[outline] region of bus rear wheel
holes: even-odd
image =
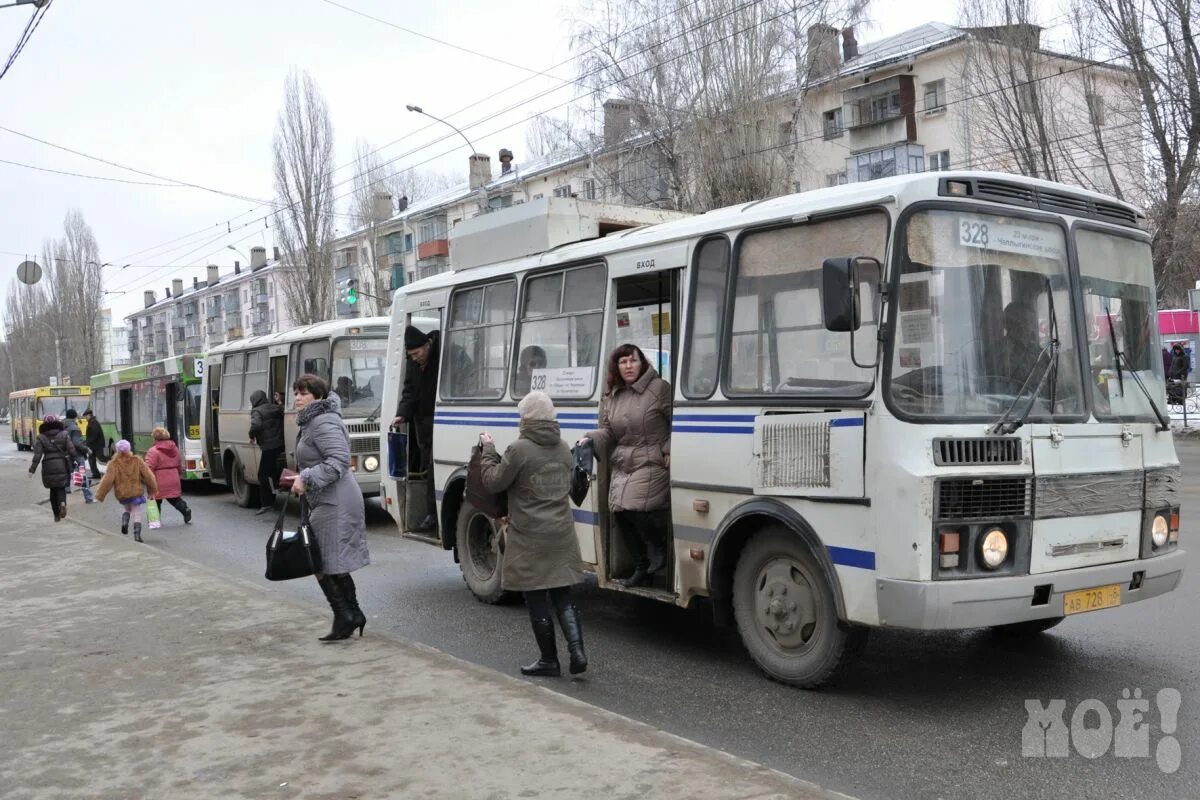
[[[489,604],[501,604],[515,601],[516,595],[501,588],[501,571],[503,555],[499,547],[499,525],[464,499],[457,519],[456,543],[460,565],[464,580],[472,594],[480,601]]]
[[[234,456],[229,474],[229,482],[237,505],[242,508],[251,508],[256,496],[245,477],[244,468],[240,459]]]
[[[734,574],[732,599],[735,619],[744,645],[751,658],[768,677],[778,682],[803,688],[815,688],[827,682],[859,652],[865,642],[867,629],[846,626],[838,619],[834,590],[808,548],[791,531],[770,529],[757,534],[748,542],[740,555]]]

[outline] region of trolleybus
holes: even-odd
[[[365,495],[378,494],[380,470],[379,443],[388,324],[386,317],[326,321],[282,332],[243,339],[214,348],[207,354],[203,393],[205,400],[200,429],[212,481],[230,485],[238,504],[247,508],[257,503],[257,474],[260,450],[249,438],[251,397],[256,390],[280,396],[285,410],[285,444],[287,463],[294,466],[294,449],[297,431],[291,385],[300,374],[313,373],[329,381],[332,392],[337,392],[351,444],[351,468]]]
[[[127,439],[137,453],[146,453],[153,443],[151,432],[157,426],[165,427],[179,447],[185,468],[184,478],[190,480],[207,479],[209,474],[204,455],[200,433],[202,410],[202,380],[205,361],[203,355],[187,354],[149,363],[121,368],[91,376],[92,410],[105,435],[105,451],[97,456],[107,458],[113,454],[116,441]]]
[[[525,387],[544,388],[555,400],[564,439],[571,443],[596,424],[608,352],[629,341],[656,355],[673,387],[669,564],[655,584],[630,589],[617,584],[632,562],[607,506],[604,463],[582,508],[573,508],[580,549],[602,587],[685,607],[705,597],[720,622],[734,621],[752,659],[774,680],[809,688],[823,683],[857,651],[870,628],[929,629],[998,628],[1010,633],[1037,634],[1073,615],[1151,599],[1178,587],[1186,559],[1179,538],[1180,469],[1167,419],[1149,235],[1139,210],[1107,196],[1025,177],[979,172],[941,172],[894,177],[753,202],[495,263],[450,259],[455,271],[416,282],[395,295],[384,406],[393,408],[403,369],[402,329],[412,315],[440,311],[444,322],[434,436],[440,544],[454,551],[469,589],[485,603],[504,600],[496,525],[464,500],[467,461],[481,430],[493,432],[500,452],[518,436],[517,400]],[[404,530],[403,482],[384,481],[385,505]],[[523,352],[540,347],[539,369],[522,379]]]
[[[9,412],[12,440],[17,444],[18,450],[30,450],[37,436],[39,423],[47,415],[51,414],[62,418],[68,409],[74,409],[80,416],[87,409],[90,401],[90,386],[43,386],[12,392],[9,396]],[[81,430],[86,431],[86,422],[80,418]]]

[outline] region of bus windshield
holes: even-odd
[[[67,409],[74,409],[80,416],[89,407],[90,397],[79,395],[70,395],[68,396],[51,396],[39,398],[41,416],[52,414],[60,418],[65,417]]]
[[[1075,340],[1065,232],[1059,225],[1015,217],[963,211],[935,210],[916,213],[907,223],[902,250],[889,388],[895,409],[914,417],[996,419],[1010,411],[1034,419],[1080,416],[1085,408]]]
[[[386,361],[387,341],[386,337],[370,338],[343,338],[335,342],[332,352],[331,390],[340,396],[344,416],[368,416],[379,407],[383,396],[384,369]]]
[[[1084,228],[1076,233],[1076,238],[1088,340],[1088,354],[1096,415],[1098,419],[1151,420],[1155,418],[1151,402],[1135,383],[1128,371],[1135,370],[1161,409],[1165,407],[1164,364],[1156,321],[1155,286],[1150,247],[1147,242]],[[1117,363],[1117,352],[1122,354],[1121,363]]]

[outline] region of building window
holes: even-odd
[[[421,222],[418,231],[421,242],[428,242],[447,238],[447,221],[445,216],[437,217]]]
[[[840,171],[842,172],[831,173],[826,175],[826,186],[829,187],[844,185],[848,182],[847,171]]]
[[[946,171],[950,169],[950,154],[949,150],[944,150],[929,154],[927,158],[927,171]]]
[[[586,179],[583,183],[585,200],[596,200],[596,188],[594,179]]]
[[[542,193],[538,193],[533,195],[532,200],[537,200],[542,199],[544,195]]]
[[[843,109],[839,107],[823,113],[823,134],[825,139],[830,139],[838,137],[842,135],[844,131],[843,118]]]
[[[413,248],[413,233],[406,233],[404,236],[404,241],[403,248],[402,252],[411,252]]]
[[[781,147],[785,147],[793,144],[793,122],[789,120],[779,124],[778,129],[778,135],[776,144]],[[837,111],[841,111],[840,107]]]
[[[1104,98],[1098,94],[1092,93],[1088,93],[1085,97],[1091,124],[1096,127],[1100,127],[1106,125],[1106,118]]]
[[[847,158],[847,175],[850,182],[859,182],[905,174],[911,174],[925,171],[924,146],[912,144],[902,144],[855,155]]]
[[[944,109],[946,105],[945,80],[938,80],[924,84],[924,110],[927,112]]]
[[[556,197],[570,197],[572,193],[571,190],[571,186],[568,184],[563,186],[558,187],[553,190],[553,195]]]

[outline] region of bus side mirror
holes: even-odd
[[[858,259],[850,257],[827,258],[823,261],[822,306],[825,326],[828,331],[846,332],[858,330],[861,321],[855,264]]]

